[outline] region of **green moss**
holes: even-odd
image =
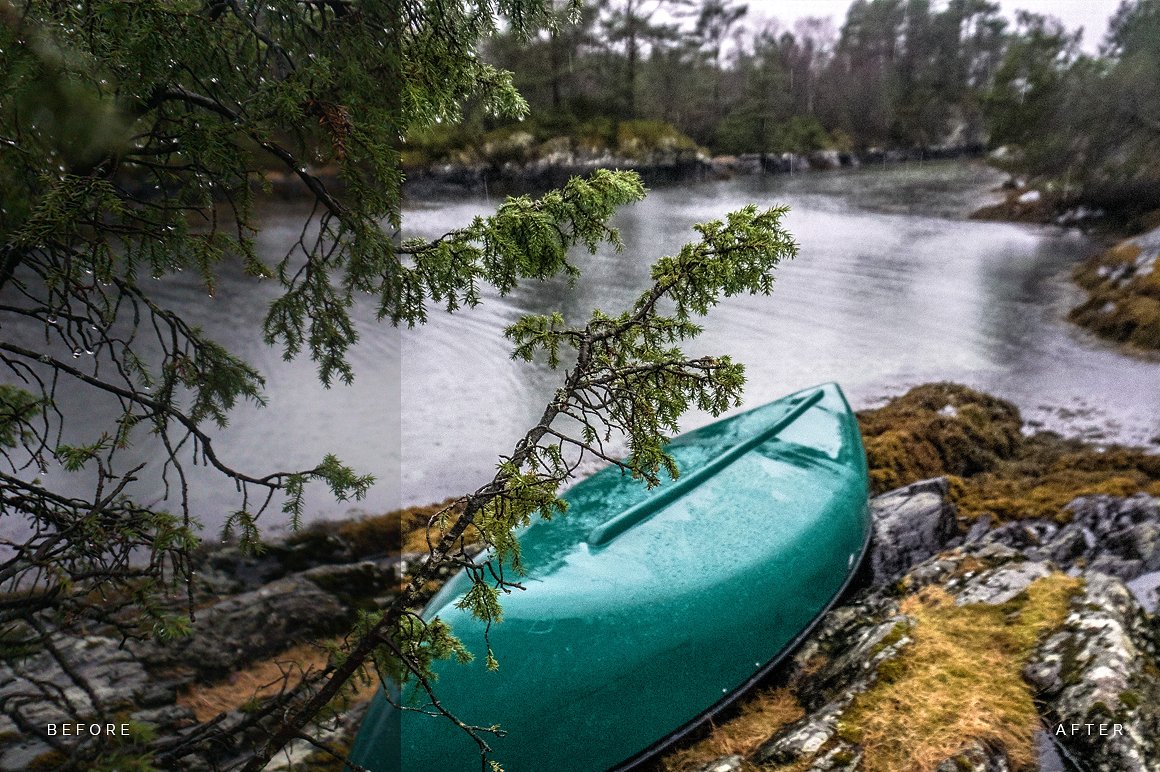
[[[968,476],[991,469],[1002,459],[1010,456],[1020,442],[1021,419],[1016,408],[1009,403],[957,384],[938,383],[919,386],[880,409],[860,412],[858,416],[861,424],[874,490],[880,492],[923,479],[946,474]]]
[[[1141,698],[1138,692],[1131,690],[1126,690],[1119,695],[1120,703],[1129,710],[1135,710],[1141,703]]]
[[[1130,239],[1081,264],[1074,272],[1074,281],[1089,292],[1088,299],[1070,312],[1069,319],[1104,337],[1144,350],[1160,350],[1160,261],[1155,262],[1149,271],[1136,272],[1136,264],[1143,251]]]
[[[963,517],[969,520],[988,513],[1003,521],[1031,518],[1068,519],[1065,505],[1078,496],[1098,494],[1125,496],[1143,491],[1160,496],[1160,457],[1135,449],[1116,446],[1096,446],[1046,433],[1025,437],[1021,434],[1019,413],[1013,405],[953,383],[920,386],[881,408],[859,413],[874,492],[880,492],[929,477],[948,476],[951,497]]]
[[[897,643],[906,635],[910,628],[908,624],[904,622],[898,622],[883,639],[873,646],[870,654],[875,655],[883,651],[887,648]]]
[[[856,757],[856,755],[851,751],[842,749],[832,755],[831,759],[835,762],[844,765],[848,765],[853,763]]]
[[[836,728],[836,735],[842,740],[851,744],[858,744],[861,740],[861,733],[855,725],[844,721],[839,721]]]

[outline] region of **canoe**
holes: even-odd
[[[797,644],[846,588],[866,550],[870,532],[866,462],[856,421],[838,385],[826,383],[682,435],[667,446],[682,474],[651,490],[610,466],[567,491],[568,513],[551,521],[533,523],[518,536],[527,575],[519,580],[527,589],[503,596],[504,618],[489,631],[500,669],[487,671],[482,624],[454,605],[470,585],[465,574],[452,579],[430,602],[424,618],[440,617],[476,656],[470,664],[438,663],[436,691],[442,705],[468,724],[501,727],[504,737],[485,735],[494,759],[508,772],[563,772],[625,767],[652,757],[722,710],[760,679]],[[374,772],[446,772],[481,769],[478,745],[451,722],[413,710],[399,711],[380,692],[374,699],[352,749],[352,761]],[[402,705],[431,709],[415,687],[403,687]]]

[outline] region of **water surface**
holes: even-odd
[[[657,189],[616,217],[627,248],[576,256],[584,275],[574,287],[562,281],[527,284],[503,299],[487,293],[481,306],[448,315],[434,309],[427,326],[397,331],[375,322],[371,303],[354,309],[363,339],[353,353],[355,384],[322,388],[308,358],[283,363],[280,351],[262,345],[257,326],[277,287],[227,271],[213,299],[185,275],[157,282],[158,297],[260,368],[267,376],[268,408],[241,407],[217,442],[224,459],[252,473],[313,465],[328,451],[381,479],[361,508],[371,511],[436,500],[476,487],[491,477],[497,460],[539,416],[561,377],[543,365],[511,361],[503,330],[523,313],[559,311],[579,325],[594,307],[618,313],[647,285],[649,263],[695,237],[690,226],[750,203],[791,206],[786,223],[801,246],[799,258],[780,267],[772,296],[728,298],[705,321],[706,333],[690,347],[697,353],[728,354],[747,365],[746,408],[821,381],[839,381],[856,407],[873,405],[918,383],[941,379],[962,382],[1015,401],[1029,422],[1073,434],[1145,445],[1160,433],[1160,365],[1129,358],[1064,322],[1063,316],[1077,294],[1066,278],[1071,265],[1096,249],[1082,234],[1054,227],[969,221],[966,214],[993,198],[999,175],[978,164],[915,164],[891,168],[730,180]],[[436,236],[497,204],[483,196],[447,201],[411,201],[404,217],[410,235]],[[194,509],[205,524],[215,526],[240,503],[232,487],[210,472],[195,468],[192,479]],[[273,262],[299,236],[304,212],[289,206],[265,212],[260,250]],[[109,407],[73,396],[76,438],[93,436],[108,424]],[[341,517],[352,505],[315,494],[309,508],[315,517]],[[43,341],[43,331],[6,326],[5,335]],[[144,478],[145,500],[165,494],[160,479]],[[151,461],[156,450],[144,439],[134,457]],[[683,426],[692,429],[712,419],[690,413]]]

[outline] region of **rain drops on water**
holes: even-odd
[[[51,325],[56,325],[58,322],[58,318],[56,314],[51,314],[46,317],[46,322]]]
[[[73,358],[78,358],[82,355],[82,350],[78,347],[72,350],[72,354]]]

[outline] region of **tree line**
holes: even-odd
[[[647,119],[669,123],[714,153],[797,152],[982,145],[1010,146],[1012,170],[1050,179],[1065,196],[1138,198],[1142,189],[1155,198],[1160,115],[1160,4],[1154,0],[1125,0],[1104,30],[1086,30],[1103,41],[1096,55],[1080,51],[1080,35],[1049,15],[1017,11],[1012,22],[990,0],[854,0],[839,26],[827,18],[805,17],[788,26],[777,19],[756,19],[752,8],[736,0],[595,0],[576,17],[558,7],[555,26],[529,41],[501,33],[488,44],[486,57],[515,74],[515,83],[531,106],[532,131],[571,133],[590,131],[593,123]],[[469,110],[467,130],[495,128]]]

